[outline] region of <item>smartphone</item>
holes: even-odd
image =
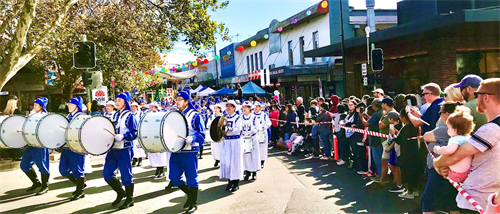
[[[411,109],[412,105],[411,101],[409,98],[407,101],[407,107],[408,105]]]

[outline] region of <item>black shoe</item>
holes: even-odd
[[[202,154],[201,156],[200,154],[198,159],[203,159]]]
[[[230,191],[230,189],[231,189],[233,185],[233,181],[229,180],[228,179],[228,183],[226,187],[226,191]]]
[[[180,188],[182,192],[183,191],[187,196],[187,199],[183,206],[183,208],[188,208],[190,205],[190,200],[191,200],[190,196],[190,192],[188,186],[187,187],[186,183],[181,183],[183,184],[179,185],[179,190]]]
[[[85,197],[84,188],[86,187],[85,183],[84,178],[78,178],[77,181],[77,189],[74,193],[72,197],[69,199],[72,201],[80,199]]]
[[[42,195],[48,192],[49,188],[48,186],[48,182],[50,175],[51,174],[42,174],[41,176],[42,180],[41,189],[35,194],[38,195]]]
[[[250,180],[256,180],[257,176],[256,177],[256,172],[252,172],[252,179]]]
[[[192,213],[193,212],[197,210],[197,205],[198,189],[200,188],[196,187],[193,187],[195,188],[190,188],[189,191],[190,201],[188,210],[186,212]]]
[[[134,189],[134,185],[133,183],[128,186],[125,187],[126,193],[126,197],[127,197],[123,205],[118,208],[120,209],[125,209],[134,205],[133,194]]]
[[[131,163],[132,167],[135,167],[137,162],[137,158],[133,158],[132,163],[132,165]]]
[[[25,172],[25,173],[32,182],[33,183],[31,187],[26,190],[26,192],[31,192],[40,187],[41,185],[40,181],[37,178],[37,176],[33,168],[29,171]]]
[[[173,188],[173,184],[174,183],[170,182],[169,183],[165,188],[165,190],[168,190]]]
[[[263,170],[264,166],[264,162],[266,161],[261,161],[261,167]]]
[[[142,166],[142,158],[139,158],[138,161],[137,166]]]
[[[245,171],[245,173],[244,180],[247,181],[248,181],[250,176],[250,172],[249,171]]]
[[[218,167],[218,165],[220,161],[219,160],[215,160],[214,167]]]
[[[232,187],[230,191],[233,192],[237,191],[239,188],[239,180],[235,180]]]
[[[125,192],[121,186],[121,183],[115,178],[108,182],[107,182],[109,186],[111,186],[113,190],[117,193],[117,196],[114,202],[112,202],[112,206],[116,206],[121,202],[124,197],[126,197],[126,193]]]
[[[156,176],[155,177],[154,179],[160,179],[165,178],[165,174],[166,173],[162,172],[160,173]]]

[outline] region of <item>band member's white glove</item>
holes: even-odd
[[[124,137],[123,134],[116,134],[115,137],[115,142],[117,142],[122,141]]]
[[[185,141],[187,141],[185,142],[189,144],[193,142],[193,137],[192,136],[188,136]]]
[[[225,131],[233,131],[232,127],[228,126],[225,126]]]

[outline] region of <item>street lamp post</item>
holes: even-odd
[[[339,0],[340,9],[341,31],[341,44],[342,62],[343,80],[343,87],[344,97],[347,97],[346,72],[346,68],[345,64],[346,64],[344,47],[345,49],[344,39],[344,35],[343,16],[343,10],[342,1],[344,0]]]

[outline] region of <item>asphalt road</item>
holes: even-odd
[[[283,151],[270,150],[270,157],[265,164],[265,168],[258,173],[258,179],[254,181],[240,182],[240,190],[234,193],[224,191],[227,181],[218,179],[219,170],[213,167],[213,161],[210,151],[206,149],[204,159],[199,161],[199,171],[200,191],[198,201],[199,205],[197,213],[364,213],[394,213],[419,212],[420,199],[405,200],[398,198],[396,193],[388,193],[390,185],[380,186],[371,183],[347,168],[337,166],[331,161],[306,158],[301,154],[289,156]],[[54,161],[50,165],[51,174],[49,192],[41,197],[25,193],[25,189],[32,184],[20,169],[0,172],[0,212],[5,213],[183,213],[182,206],[185,200],[185,196],[183,192],[177,189],[167,191],[163,188],[169,183],[166,179],[157,180],[153,179],[155,169],[147,167],[148,161],[143,161],[143,166],[133,168],[135,187],[135,206],[124,210],[118,210],[110,205],[115,197],[115,193],[107,184],[102,177],[102,164],[101,157],[92,157],[93,173],[87,175],[87,182],[86,197],[76,201],[69,201],[68,198],[75,188],[70,181],[61,177],[58,171],[58,161]]]

